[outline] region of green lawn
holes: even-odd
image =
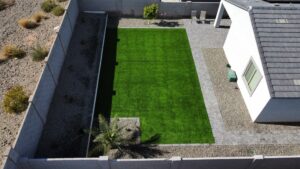
[[[112,97],[112,101],[111,116],[124,117],[139,117],[141,121],[142,140],[145,140],[155,134],[160,134],[161,136],[159,143],[163,144],[182,143],[213,143],[214,139],[212,133],[201,91],[190,48],[185,29],[118,29],[117,34],[118,39],[117,46],[115,71],[113,85],[113,89],[116,93]]]

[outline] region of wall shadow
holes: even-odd
[[[106,31],[106,35],[104,48],[101,68],[100,75],[96,105],[96,109],[94,117],[94,126],[98,126],[98,116],[100,112],[105,118],[109,119],[111,114],[112,104],[112,98],[115,93],[113,89],[114,78],[115,70],[116,65],[117,67],[116,57],[118,38],[117,30],[118,24],[118,19],[109,17],[108,22],[108,26]]]

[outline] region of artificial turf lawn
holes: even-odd
[[[115,93],[112,99],[112,109],[111,116],[124,117],[139,117],[141,123],[142,141],[156,134],[160,134],[161,136],[159,143],[163,144],[186,143],[213,143],[214,139],[212,133],[201,91],[190,48],[185,29],[118,29],[118,37],[116,57],[116,63],[113,86]]]

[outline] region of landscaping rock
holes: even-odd
[[[17,84],[23,86],[28,94],[32,94],[34,90],[42,70],[44,66],[44,62],[33,62],[30,55],[32,45],[37,43],[44,44],[49,48],[50,48],[56,34],[53,30],[54,27],[60,24],[62,17],[56,17],[52,16],[47,20],[42,21],[39,27],[29,30],[20,27],[17,22],[19,19],[29,17],[36,12],[40,10],[40,3],[44,0],[16,0],[14,5],[8,7],[0,12],[0,48],[8,44],[13,44],[18,46],[25,50],[27,54],[23,59],[12,59],[0,64],[0,101],[2,102],[4,93],[11,87]],[[18,115],[5,113],[0,105],[0,166],[3,158],[2,154],[8,146],[12,145],[18,132],[19,128],[24,117],[24,112]],[[66,2],[62,3],[64,7],[68,3]]]
[[[136,140],[136,143],[139,144],[140,142],[140,123],[139,118],[118,118],[118,125],[121,129],[122,127],[122,131],[121,131],[124,137],[128,140]]]

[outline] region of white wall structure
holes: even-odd
[[[18,168],[21,169],[296,169],[300,168],[300,156],[279,157],[281,156],[272,157],[258,155],[251,157],[225,157],[203,158],[189,158],[173,157],[169,159],[165,158],[149,159],[127,159],[109,160],[107,156],[102,156],[98,158],[74,158],[52,159],[21,159]]]
[[[223,48],[226,55],[228,61],[232,68],[236,73],[238,78],[237,82],[246,105],[249,111],[252,121],[255,121],[266,105],[271,98],[267,84],[264,76],[264,72],[257,45],[254,32],[252,26],[250,17],[248,11],[247,11],[228,2],[223,0],[221,2],[224,6],[232,22],[231,26],[229,31]],[[249,62],[252,57],[263,77],[254,92],[252,96],[249,93],[243,80],[243,74]]]
[[[160,0],[79,0],[80,8],[83,11],[104,11],[108,12],[117,13],[124,16],[130,16],[139,17],[143,16],[143,10],[144,6],[154,3],[159,4],[159,12],[164,13],[163,17],[175,18],[182,17],[191,17],[191,11],[194,10],[200,11],[203,10],[207,11],[207,16],[215,16],[218,8],[219,2],[163,2]]]

